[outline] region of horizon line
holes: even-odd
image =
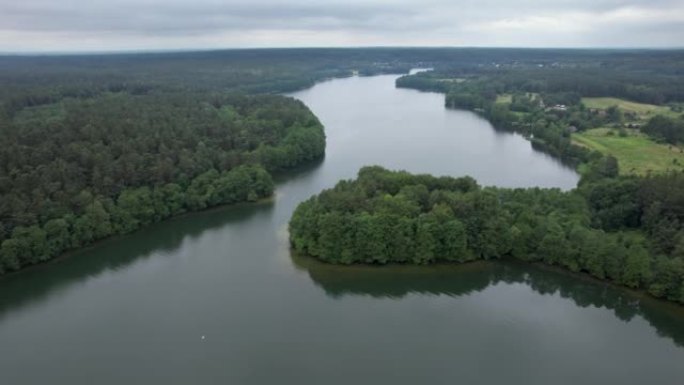
[[[636,46],[632,47],[616,46],[598,46],[584,47],[580,46],[568,47],[549,46],[539,47],[511,46],[429,46],[376,45],[378,46],[320,46],[262,47],[239,47],[205,48],[141,49],[87,50],[83,51],[73,50],[65,50],[7,51],[0,51],[0,56],[73,56],[106,55],[147,54],[194,53],[230,51],[303,50],[318,50],[322,49],[337,50],[376,49],[451,49],[455,50],[462,49],[521,50],[552,50],[621,51],[671,51],[684,50],[684,46],[662,47],[652,47]]]

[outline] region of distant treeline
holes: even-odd
[[[118,91],[83,100],[70,98],[48,105],[23,109],[1,127],[0,152],[0,274],[52,258],[67,250],[77,248],[114,234],[123,234],[180,213],[226,204],[256,200],[273,194],[273,182],[269,172],[292,167],[322,156],[325,148],[324,128],[302,102],[280,96],[249,96],[189,93],[153,93],[140,96]]]
[[[357,50],[298,49],[257,49],[175,53],[47,56],[0,56],[0,100],[1,110],[10,116],[23,108],[54,103],[66,98],[91,98],[107,92],[125,92],[136,96],[153,92],[222,92],[254,94],[291,92],[312,86],[317,82],[329,78],[351,76],[353,69],[363,75],[371,75],[381,73],[405,73],[415,65],[390,52]]]
[[[646,290],[654,296],[684,303],[684,174],[671,174],[645,179],[615,177],[584,184],[579,189],[569,192],[552,189],[531,188],[527,189],[482,188],[471,178],[436,177],[388,171],[379,167],[366,167],[361,170],[356,181],[344,181],[299,205],[290,222],[291,243],[295,250],[331,263],[347,264],[358,263],[382,264],[391,263],[425,264],[439,262],[465,262],[480,259],[514,258],[525,261],[551,264],[630,287]]]
[[[158,90],[264,93],[288,92],[308,87],[325,78],[348,76],[355,70],[364,75],[383,73],[406,73],[412,67],[432,67],[445,77],[486,75],[507,86],[527,89],[531,92],[548,92],[575,87],[574,91],[583,94],[609,94],[619,96],[616,92],[622,92],[628,98],[653,101],[684,100],[681,69],[684,63],[684,50],[487,49],[477,48],[368,48],[346,49],[313,48],[309,49],[252,49],[192,52],[129,54],[53,56],[0,56],[0,100],[10,112],[25,106],[51,103],[66,97],[90,97],[103,92],[126,92],[137,94]]]
[[[451,82],[451,79],[488,80],[488,88],[499,93],[525,92],[550,94],[559,93],[573,93],[587,97],[597,97],[610,96],[646,103],[661,105],[670,102],[684,102],[684,80],[682,68],[684,68],[684,50],[643,52],[595,51],[595,55],[583,55],[580,51],[575,55],[568,56],[572,51],[535,60],[530,57],[513,56],[474,66],[461,62],[440,63],[435,65],[435,71],[404,78],[397,83],[401,86],[424,90],[445,92],[458,83]]]

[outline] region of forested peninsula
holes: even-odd
[[[558,266],[574,272],[584,272],[594,277],[631,288],[644,290],[656,297],[684,304],[684,232],[680,224],[684,217],[684,175],[670,174],[639,179],[633,178],[607,177],[568,192],[557,189],[511,189],[479,186],[471,177],[456,178],[393,172],[376,166],[363,168],[355,181],[340,181],[334,188],[326,190],[299,205],[290,222],[290,240],[294,250],[330,263],[345,264],[384,264],[391,263],[426,264],[440,262],[462,263],[475,260],[509,258]]]
[[[271,195],[274,189],[271,172],[293,167],[324,155],[325,145],[323,127],[303,103],[281,96],[224,95],[215,93],[154,93],[139,95],[122,92],[106,92],[91,99],[69,98],[56,103],[13,111],[0,136],[0,240],[0,274],[51,259],[67,250],[81,247],[108,236],[127,233],[175,215],[220,205],[257,200]]]

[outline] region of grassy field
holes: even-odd
[[[495,103],[502,104],[511,104],[513,99],[513,95],[511,94],[498,94]],[[525,95],[531,98],[538,98],[540,94],[536,93],[528,92]]]
[[[649,173],[659,173],[671,170],[684,170],[684,148],[657,143],[637,131],[629,130],[627,137],[620,137],[616,131],[606,128],[599,128],[572,135],[573,143],[593,149],[605,154],[615,156],[618,160],[621,174],[628,174],[645,175]]]
[[[498,94],[495,103],[504,104],[511,104],[512,102],[512,95],[510,94]]]
[[[636,113],[641,120],[646,120],[655,115],[660,114],[672,117],[678,116],[681,114],[671,110],[669,107],[640,103],[629,101],[623,99],[607,97],[592,98],[588,98],[582,98],[582,102],[587,108],[606,109],[612,106],[617,106],[624,112],[629,112]]]
[[[467,80],[464,78],[441,78],[443,79],[438,79],[439,82],[456,83],[461,83]]]

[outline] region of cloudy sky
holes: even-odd
[[[611,47],[684,47],[684,0],[411,0],[75,0],[0,0],[0,52],[156,50],[248,47],[373,46]]]

